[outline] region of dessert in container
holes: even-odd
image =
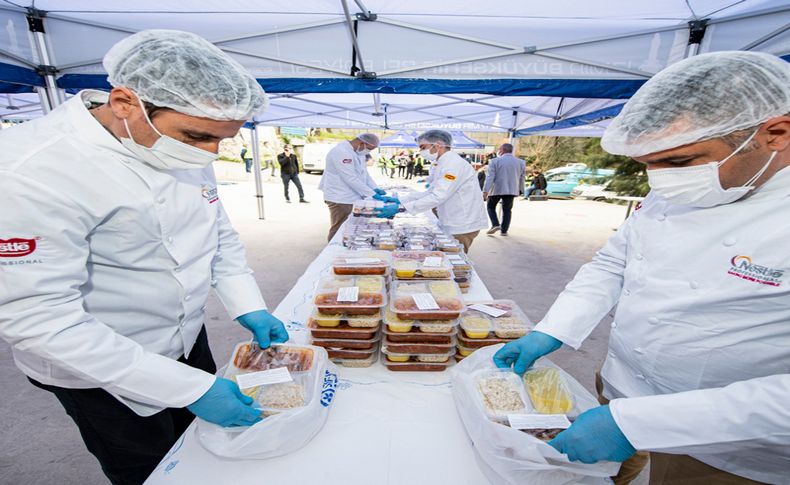
[[[561,374],[556,368],[550,367],[534,367],[524,374],[523,381],[532,404],[536,412],[543,414],[566,414],[572,411],[575,404],[574,399],[564,379]]]
[[[401,352],[390,349],[388,346],[383,346],[381,351],[386,357],[387,363],[405,363],[409,362],[418,363],[427,363],[446,364],[450,362],[450,359],[455,353],[453,346],[447,346],[448,350],[442,353],[440,352],[422,353],[412,352]]]
[[[384,313],[384,323],[389,334],[390,333],[401,334],[414,333],[414,331],[425,334],[445,334],[455,333],[454,330],[458,325],[458,320],[429,320],[425,321],[410,319],[401,319],[393,312],[391,308],[387,308]]]
[[[335,314],[322,314],[315,308],[313,312],[309,318],[309,321],[314,321],[318,327],[334,328],[343,325],[354,328],[378,328],[381,322],[381,312],[371,315],[357,315]]]
[[[378,332],[378,327],[352,327],[342,322],[338,327],[330,327],[320,326],[312,317],[309,318],[307,326],[310,331],[313,338],[334,339],[368,340],[375,337]]]
[[[438,251],[394,251],[392,254],[392,264],[394,276],[399,279],[449,279],[453,277],[452,266],[448,260],[445,253]]]
[[[519,338],[527,334],[533,325],[516,303],[511,300],[493,300],[489,301],[470,303],[468,308],[461,316],[461,327],[466,337],[470,339],[490,339],[494,338],[507,339]],[[475,309],[474,305],[482,305],[493,310],[500,310],[504,312],[496,317],[484,311]]]

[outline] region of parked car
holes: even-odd
[[[324,172],[326,161],[326,156],[331,149],[336,145],[332,143],[308,143],[304,145],[302,152],[302,164],[304,172],[309,174],[315,172],[320,174]]]
[[[608,180],[592,180],[581,183],[574,188],[571,192],[571,197],[575,199],[597,200],[601,200],[612,197],[617,195],[617,193],[607,189],[611,181],[610,179]]]
[[[592,169],[583,164],[571,164],[565,167],[561,167],[547,171],[545,175],[547,182],[547,191],[549,196],[562,197],[570,197],[574,188],[586,179],[605,177],[614,175],[614,169]]]

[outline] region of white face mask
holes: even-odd
[[[419,152],[421,156],[427,160],[432,161],[432,162],[437,160],[438,158],[438,152],[436,153],[431,153],[429,148],[422,150]]]
[[[755,188],[752,184],[764,174],[778,152],[773,152],[764,166],[749,180],[741,186],[723,189],[720,182],[719,173],[719,167],[743,149],[753,138],[756,134],[757,130],[734,151],[720,162],[713,161],[703,165],[673,168],[648,170],[648,181],[652,191],[672,203],[694,207],[707,208],[730,203],[739,199]]]
[[[164,170],[185,169],[201,169],[212,163],[219,155],[184,143],[162,134],[151,122],[141,100],[140,102],[144,116],[148,124],[160,137],[150,148],[136,143],[132,137],[126,118],[124,124],[129,138],[120,138],[122,145],[132,152],[138,159],[156,168]]]
[[[364,157],[366,157],[370,152],[370,150],[366,148],[362,148],[361,150],[357,150],[356,152],[359,156]]]

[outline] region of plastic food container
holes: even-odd
[[[336,275],[385,275],[391,262],[391,255],[389,251],[368,250],[366,251],[346,251],[337,256],[333,262],[333,270]],[[370,245],[370,240],[365,244]]]
[[[530,370],[525,373],[523,379],[525,385],[533,406],[538,413],[545,414],[566,414],[572,411],[574,407],[574,400],[561,374],[556,368],[548,367],[538,367]]]
[[[490,338],[482,339],[471,339],[465,336],[465,332],[461,331],[458,335],[458,343],[466,348],[475,350],[484,347],[501,343],[506,343],[513,340],[511,339]]]
[[[326,339],[340,339],[363,340],[368,340],[374,338],[378,331],[378,327],[371,328],[363,327],[352,327],[342,322],[338,327],[329,327],[319,326],[317,322],[311,317],[308,321],[308,327],[313,338]]]
[[[375,349],[381,339],[380,335],[377,335],[372,338],[363,340],[351,339],[325,339],[313,337],[313,345],[329,349],[360,350],[370,350]]]
[[[461,326],[466,337],[470,339],[487,339],[495,337],[503,339],[514,339],[525,335],[534,326],[513,300],[494,300],[485,302],[470,303],[469,307],[461,317]],[[476,310],[474,305],[481,305],[492,310],[500,310],[506,312],[496,317],[481,310]]]
[[[399,354],[437,354],[446,356],[453,355],[456,349],[456,343],[453,337],[450,342],[446,344],[430,343],[398,343],[389,341],[385,335],[382,345],[386,348],[388,353],[396,355]],[[387,359],[391,361],[394,359]]]
[[[352,214],[357,217],[375,217],[375,210],[384,207],[384,202],[377,200],[366,199],[364,200],[359,200],[353,203],[352,210]]]
[[[390,309],[401,320],[454,320],[466,309],[459,287],[453,281],[448,280],[433,281],[416,283],[412,282],[392,281],[392,297],[390,303]]]
[[[493,421],[507,423],[507,414],[523,414],[531,411],[531,406],[520,377],[510,370],[488,369],[476,372],[474,378],[482,405],[488,418]]]
[[[451,265],[456,276],[461,272],[466,272],[466,274],[472,270],[472,266],[467,257],[464,253],[459,253],[457,254],[451,254],[447,256],[447,258]]]
[[[431,363],[410,361],[408,362],[393,362],[385,360],[384,364],[388,370],[398,372],[440,372],[446,370],[450,364],[449,362],[441,363]]]
[[[436,239],[435,246],[437,250],[448,253],[461,253],[463,249],[463,245],[455,239],[450,240],[448,239]]]
[[[260,404],[262,411],[262,415],[266,417],[303,407],[310,401],[311,397],[312,387],[309,382],[306,375],[292,375],[293,381],[289,382],[266,385],[255,388],[258,394],[253,398]]]
[[[309,347],[290,344],[273,344],[269,349],[261,349],[256,343],[240,343],[235,347],[232,359],[232,367],[241,371],[260,371],[283,367],[288,368],[289,372],[306,372],[311,369],[314,361],[314,351]]]
[[[335,328],[343,325],[354,328],[378,328],[381,322],[381,313],[370,315],[322,314],[315,308],[310,317],[310,321],[314,321],[318,327]]]
[[[447,350],[443,353],[433,352],[429,353],[407,352],[401,352],[392,350],[387,346],[382,347],[382,352],[386,357],[387,363],[404,363],[408,362],[427,363],[441,363],[446,364],[450,362],[450,359],[455,353],[453,346],[447,346]]]
[[[411,319],[401,319],[388,307],[384,313],[384,321],[388,331],[391,333],[408,333],[414,330],[421,333],[440,334],[445,334],[454,333],[454,329],[458,326],[458,320],[435,320],[423,321]]]
[[[466,347],[459,343],[458,345],[457,343],[457,355],[461,356],[462,357],[467,357],[473,353],[477,349]]]
[[[359,359],[335,358],[331,358],[332,362],[338,365],[351,368],[365,368],[369,367],[378,361],[379,352],[374,352],[370,357],[363,359]]]
[[[336,359],[363,360],[372,358],[372,356],[378,352],[378,346],[376,345],[373,349],[367,350],[360,350],[336,348],[326,348],[327,352],[330,359]]]
[[[445,253],[437,251],[397,251],[393,252],[393,257],[392,264],[395,277],[399,279],[450,279],[452,276],[452,266],[447,259]],[[407,248],[414,243],[407,243]]]
[[[364,275],[366,276],[336,276],[322,279],[319,283],[314,303],[319,313],[326,315],[339,315],[343,314],[354,315],[375,315],[380,313],[380,309],[386,302],[386,294],[384,278],[377,276]],[[345,294],[345,290],[357,288],[356,292],[351,291],[352,295]],[[327,326],[331,326],[331,322],[326,319],[321,321]]]
[[[422,332],[415,327],[411,331],[406,333],[389,331],[387,327],[384,327],[383,333],[390,342],[399,343],[423,343],[450,344],[458,333],[457,327],[453,327],[452,331],[448,333],[435,334]]]

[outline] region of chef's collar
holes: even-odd
[[[109,93],[96,90],[84,90],[64,103],[63,107],[67,110],[68,116],[73,122],[74,129],[85,142],[92,146],[112,151],[127,157],[134,158],[132,154],[121,144],[119,140],[104,127],[89,111],[89,107],[93,104],[105,104],[109,98]]]
[[[757,201],[768,200],[790,196],[790,166],[784,168],[776,173],[767,181],[763,185],[758,188],[748,197],[744,200],[752,200]]]

